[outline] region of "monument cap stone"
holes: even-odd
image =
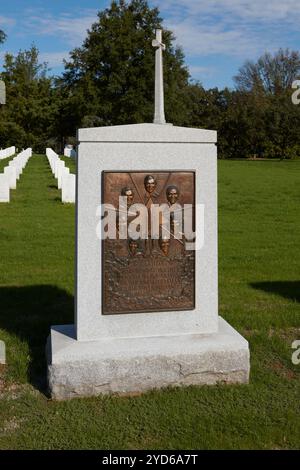
[[[111,126],[80,129],[78,131],[78,142],[120,142],[128,143],[132,142],[155,143],[199,143],[203,144],[208,143],[217,143],[217,132],[213,130],[190,128],[174,126],[161,126],[161,125],[145,123],[146,124],[141,124],[117,126]]]

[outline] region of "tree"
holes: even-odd
[[[294,158],[299,154],[300,140],[299,136],[300,120],[300,112],[299,107],[294,105],[291,101],[290,93],[286,92],[278,96],[274,96],[270,97],[268,107],[265,114],[265,127],[266,131],[265,148],[265,156],[269,157],[286,158]]]
[[[300,109],[291,103],[292,82],[300,76],[300,52],[281,49],[273,55],[266,53],[255,62],[247,61],[241,69],[235,79],[239,101],[232,111],[231,116],[240,111],[245,118],[234,122],[233,127],[241,131],[241,122],[247,122],[247,130],[243,130],[244,134],[248,135],[249,139],[243,143],[244,152],[249,155],[257,154],[266,157],[289,158],[298,152],[300,142],[298,130],[300,122]],[[244,103],[242,111],[239,103]]]
[[[25,147],[30,146],[40,151],[44,151],[46,139],[51,135],[51,130],[54,124],[56,105],[56,93],[53,87],[53,80],[47,77],[47,68],[46,64],[40,64],[38,57],[39,53],[36,47],[32,46],[30,50],[26,51],[20,51],[15,57],[9,53],[5,55],[3,70],[0,77],[5,80],[8,99],[7,104],[1,113],[0,122],[0,146],[16,145],[18,147]]]
[[[6,37],[6,33],[5,35],[4,31],[0,30],[0,44],[1,44],[5,41]]]
[[[188,126],[205,128],[210,129],[215,129],[219,128],[224,109],[224,95],[217,88],[205,90],[199,81],[195,83],[190,83],[185,89],[185,94],[184,99],[188,110],[186,122],[185,120],[182,125]]]
[[[65,73],[59,85],[68,96],[67,106],[73,133],[76,126],[85,125],[110,125],[149,122],[153,121],[154,95],[154,51],[152,44],[155,29],[163,26],[157,8],[150,9],[146,0],[132,0],[128,3],[122,0],[112,2],[110,7],[103,11],[98,13],[98,21],[93,24],[82,46],[73,50],[70,55],[70,60],[65,63]],[[164,55],[164,74],[166,105],[166,114],[168,121],[180,125],[186,118],[187,109],[184,100],[184,89],[188,84],[189,74],[187,69],[184,65],[184,57],[181,49],[173,47],[174,37],[172,33],[164,29],[163,39],[166,46],[166,51]],[[65,131],[70,133],[70,127]]]
[[[280,50],[273,55],[266,53],[259,58],[257,62],[248,61],[239,69],[239,73],[234,78],[238,90],[245,92],[252,92],[270,94],[279,94],[286,90],[291,88],[292,83],[300,74],[300,55],[298,51],[294,51],[279,49]]]
[[[220,124],[218,129],[219,135],[218,143],[220,156],[224,158],[246,158],[263,155],[264,148],[264,144],[266,137],[265,115],[267,107],[267,100],[263,100],[252,93],[245,93],[238,91],[233,91],[225,90],[221,93],[224,94],[224,99],[226,106],[220,120]]]

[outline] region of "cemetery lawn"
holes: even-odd
[[[12,192],[11,204],[0,204],[0,338],[6,342],[8,367],[0,369],[0,449],[298,449],[300,444],[300,367],[292,364],[292,342],[300,338],[300,216],[300,162],[255,162],[219,161],[219,258],[220,314],[249,340],[251,353],[251,376],[249,385],[225,385],[168,389],[130,397],[111,396],[56,402],[49,399],[45,392],[45,344],[51,325],[73,323],[74,243],[74,205],[63,205],[45,156],[34,156],[27,164],[16,191]]]
[[[13,156],[3,159],[0,159],[0,173],[3,173],[5,167],[8,166],[9,162],[15,157]]]
[[[62,155],[61,154],[60,159],[65,162],[66,167],[69,168],[70,172],[71,173],[76,174],[76,160],[74,158],[66,157]]]

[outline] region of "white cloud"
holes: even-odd
[[[242,27],[229,30],[223,29],[221,25],[204,25],[200,28],[190,20],[186,20],[179,23],[174,23],[166,22],[168,27],[174,31],[177,39],[176,42],[183,47],[184,51],[190,55],[195,56],[206,56],[214,54],[225,54],[237,56],[243,56],[256,53],[262,42],[253,33],[249,42],[249,36]]]
[[[49,69],[55,68],[59,68],[63,67],[63,60],[68,58],[69,51],[65,51],[61,52],[40,52],[39,55],[39,62],[42,63],[46,62],[48,65]],[[7,51],[5,52],[1,51],[0,54],[0,64],[4,59],[4,57],[6,53],[10,53],[15,56],[15,51]]]
[[[161,17],[165,18],[164,24],[175,33],[177,43],[183,47],[192,77],[201,80],[216,76],[219,67],[218,60],[222,60],[224,69],[224,62],[240,64],[247,59],[257,59],[265,50],[273,51],[281,47],[300,48],[300,35],[299,31],[300,17],[300,0],[294,0],[149,0],[151,7],[157,6],[161,13]],[[39,45],[39,36],[45,41],[53,42],[53,49],[58,50],[61,44],[64,51],[58,52],[41,53],[41,59],[48,62],[50,67],[61,67],[63,58],[69,58],[66,49],[80,46],[92,24],[97,21],[97,15],[98,9],[91,9],[83,8],[67,12],[62,1],[61,13],[55,15],[50,12],[48,6],[38,9],[25,9],[18,17],[14,38],[33,37]],[[14,19],[0,15],[0,27],[6,31],[16,23]],[[99,10],[110,4],[110,0],[101,0],[99,4]],[[226,73],[231,74],[229,65]],[[9,33],[9,39],[13,36]]]
[[[9,17],[1,15],[0,16],[0,29],[5,29],[5,27],[10,26],[14,26],[16,22],[14,18]]]
[[[257,0],[165,0],[161,2],[157,0],[153,0],[152,4],[157,5],[166,19],[165,25],[175,33],[177,40],[187,54],[196,57],[201,57],[216,54],[239,57],[244,59],[254,57],[268,49],[272,51],[282,46],[286,46],[288,42],[287,36],[290,31],[298,31],[300,19],[300,0],[271,0],[267,1]]]
[[[177,43],[183,47],[185,53],[194,57],[201,57],[216,54],[220,54],[242,58],[255,57],[266,50],[273,50],[285,45],[281,38],[291,29],[297,29],[300,22],[300,0],[162,0],[150,0],[151,6],[157,6],[165,20],[166,26],[174,32],[177,38]],[[32,33],[36,35],[54,37],[63,39],[71,48],[80,46],[86,36],[87,31],[97,19],[97,9],[83,9],[69,13],[62,13],[58,16],[54,16],[44,9],[37,10],[27,9],[24,13],[22,24],[25,34]]]
[[[167,10],[173,11],[175,15],[185,13],[189,15],[233,15],[239,18],[247,21],[252,20],[267,22],[280,21],[286,21],[298,23],[300,15],[300,5],[299,0],[271,0],[267,1],[257,0],[165,0],[162,2],[154,1],[162,11]]]
[[[64,51],[62,52],[42,52],[39,54],[39,58],[40,62],[47,62],[49,67],[59,67],[63,65],[63,60],[68,58],[69,51]]]
[[[189,67],[189,71],[190,73],[192,78],[195,79],[200,80],[204,78],[213,77],[216,72],[216,68],[214,67],[210,67],[194,65],[192,65]]]
[[[68,14],[62,14],[58,17],[48,14],[41,15],[31,14],[27,18],[25,23],[24,21],[24,27],[32,33],[43,36],[51,36],[65,40],[72,47],[80,46],[85,37],[86,37],[87,31],[93,23],[97,21],[97,10],[84,10],[75,16]]]

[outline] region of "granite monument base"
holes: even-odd
[[[110,393],[117,393],[122,394],[145,391],[170,386],[176,386],[227,383],[247,383],[249,378],[250,363],[248,342],[223,319],[219,316],[219,329],[217,333],[211,334],[189,334],[126,338],[111,338],[92,341],[76,341],[75,336],[75,330],[74,325],[57,326],[52,327],[47,346],[48,370],[48,383],[51,396],[55,399],[66,399],[74,397],[91,396]]]

